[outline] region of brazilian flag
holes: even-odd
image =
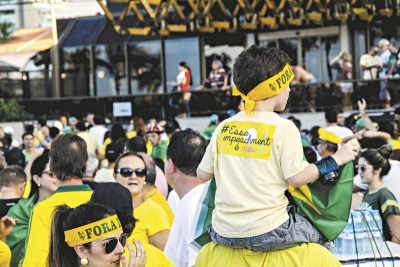
[[[352,193],[354,174],[353,163],[351,162],[342,167],[339,172],[340,180],[334,185],[323,184],[318,181],[296,188],[289,186],[289,191],[298,207],[298,214],[308,218],[325,237],[330,240],[334,240],[343,230],[347,224],[351,206]],[[212,217],[212,213],[215,207],[215,198],[216,185],[214,176],[205,186],[204,190],[197,207],[194,219],[197,222],[191,230],[191,235],[194,241],[189,245],[198,250],[203,246],[212,241],[207,231],[207,227],[211,224]]]

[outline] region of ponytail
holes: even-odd
[[[375,168],[373,169],[377,169],[381,168],[380,176],[381,178],[389,173],[391,166],[389,159],[391,155],[393,150],[392,149],[389,145],[384,145],[377,149],[369,149],[363,152],[360,156],[361,157],[365,158],[368,162],[370,164]]]
[[[49,252],[46,264],[47,267],[73,267],[78,266],[77,255],[74,248],[68,246],[65,242],[65,237],[63,223],[66,222],[70,214],[74,209],[70,208],[65,205],[61,205],[55,208],[53,213],[53,217],[51,222],[50,241],[50,245]]]

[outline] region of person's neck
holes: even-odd
[[[385,186],[382,181],[381,178],[377,177],[373,177],[375,178],[368,184],[368,191],[370,194],[378,192],[381,189],[385,187]]]
[[[74,178],[64,181],[57,180],[56,183],[58,187],[61,186],[67,186],[82,185],[83,183],[82,184],[82,179],[78,178]]]
[[[134,195],[132,195],[132,203],[134,208],[137,208],[139,206],[145,201],[143,192],[139,192],[138,194]]]
[[[19,198],[23,197],[15,190],[17,189],[6,187],[2,187],[1,191],[0,189],[1,195],[1,199],[12,199]]]
[[[327,150],[323,151],[323,152],[321,156],[323,158],[327,156],[333,156],[334,154],[334,153]]]
[[[94,179],[94,177],[83,177],[83,180],[89,180],[93,181]]]
[[[38,203],[47,198],[53,193],[46,190],[41,187],[40,187],[38,191],[39,193],[39,194],[37,202]]]
[[[174,188],[180,199],[181,199],[194,188],[199,185],[201,185],[205,183],[196,176],[191,176],[183,175],[182,173],[177,175],[179,175],[179,178],[173,180],[178,181],[177,185]]]
[[[330,126],[338,126],[338,124],[336,122],[332,123],[327,122],[327,126],[329,127]]]
[[[259,101],[255,101],[255,103],[254,107],[252,111],[261,112],[274,112],[276,104],[275,103],[272,98],[270,98],[263,100]]]
[[[109,163],[107,167],[107,169],[113,169],[115,165],[115,162],[111,163]]]
[[[25,150],[28,154],[31,154],[35,149],[35,147],[33,146],[31,147],[26,147]]]
[[[143,186],[143,190],[142,191],[145,196],[147,193],[157,187],[154,185],[152,185],[148,183],[149,184],[147,184]]]

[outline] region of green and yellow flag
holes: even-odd
[[[354,170],[352,161],[340,169],[339,173],[340,179],[335,185],[326,185],[318,181],[296,188],[289,186],[289,191],[298,207],[297,213],[309,219],[324,236],[330,240],[334,240],[343,230],[347,223],[350,211],[352,195],[352,191],[354,175]],[[212,241],[207,231],[207,227],[211,224],[212,218],[212,213],[215,207],[214,199],[216,190],[215,178],[212,178],[206,185],[197,207],[194,220],[198,222],[192,225],[194,226],[191,230],[191,235],[194,241],[190,245],[199,251],[202,246]]]

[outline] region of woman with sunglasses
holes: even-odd
[[[131,267],[145,267],[146,256],[141,242],[134,242],[136,249],[136,257],[133,256],[135,252],[131,246],[127,244],[131,256],[129,264],[123,254],[127,239],[127,234],[123,233],[123,229],[118,217],[113,209],[107,206],[89,202],[79,206],[74,209],[64,205],[58,206],[54,212],[51,225],[50,242],[50,249],[47,264],[48,267],[78,267],[82,266],[95,267],[103,267],[116,266]]]
[[[9,210],[8,215],[13,218],[18,219],[18,223],[13,228],[10,234],[6,239],[6,243],[10,248],[12,252],[11,267],[18,266],[19,261],[22,259],[22,250],[25,245],[25,239],[27,234],[30,215],[33,208],[37,203],[45,199],[49,196],[57,189],[56,180],[53,174],[49,170],[49,158],[47,153],[37,156],[33,155],[30,162],[27,164],[31,165],[30,170],[30,174],[32,178],[30,193],[28,198],[23,198]]]
[[[136,225],[137,221],[133,216],[132,196],[129,190],[120,184],[112,182],[113,183],[103,183],[98,185],[91,196],[90,202],[105,205],[111,207],[116,213],[122,225],[123,231],[130,237]],[[150,244],[143,243],[143,246],[146,253],[146,267],[173,267],[175,266],[169,258],[164,253],[164,252],[155,247]],[[125,251],[124,256],[130,259],[129,251]],[[114,200],[118,198],[118,202]],[[129,244],[133,246],[133,243]]]
[[[400,218],[400,212],[397,201],[393,194],[386,188],[382,181],[382,177],[389,173],[391,166],[389,160],[392,153],[392,150],[389,145],[385,145],[377,149],[370,149],[363,152],[360,156],[357,169],[359,174],[360,174],[362,183],[368,184],[368,189],[364,195],[362,202],[359,207],[360,210],[368,208],[375,210],[378,210],[382,220],[382,229],[384,237],[387,241],[391,241],[400,244]]]
[[[133,215],[138,221],[132,235],[132,239],[141,241],[144,243],[148,243],[163,251],[165,247],[169,234],[170,226],[168,219],[168,217],[162,208],[152,200],[146,198],[145,194],[143,194],[143,185],[145,184],[146,170],[145,163],[141,155],[140,155],[135,152],[126,152],[117,159],[114,168],[114,177],[117,182],[127,188],[130,192],[132,196],[132,203],[134,210]]]

